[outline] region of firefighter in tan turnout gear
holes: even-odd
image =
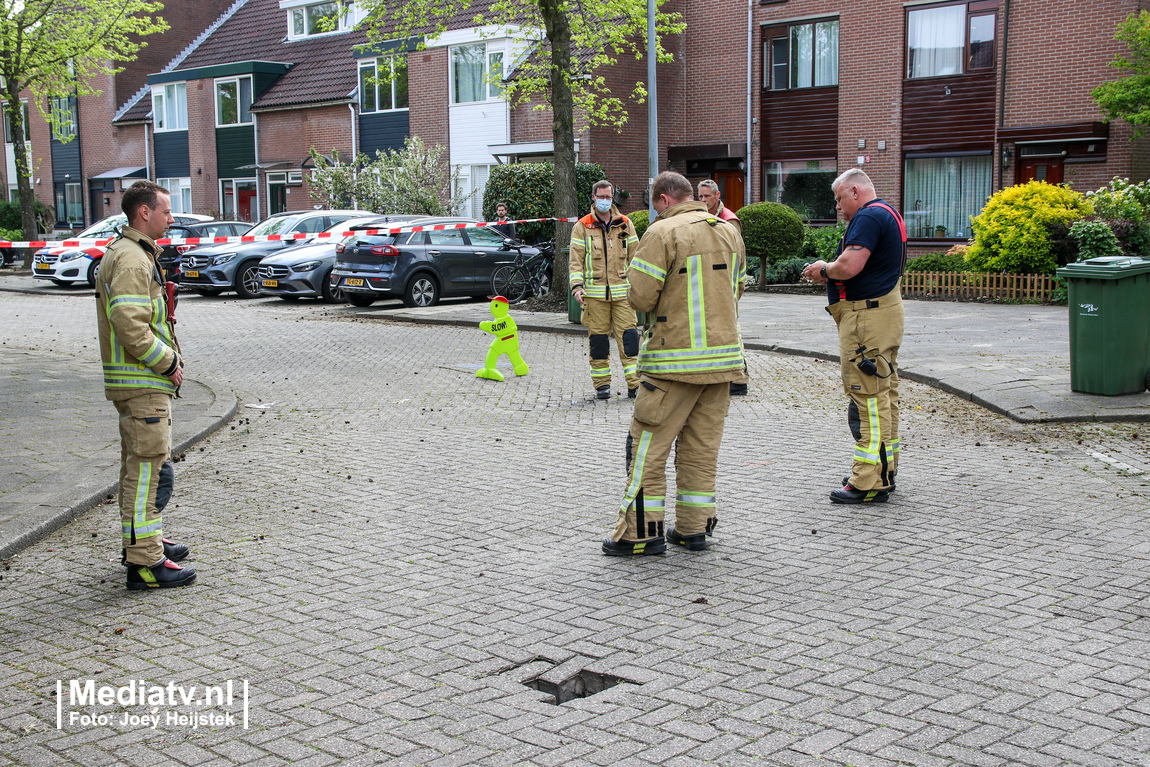
[[[613,204],[613,185],[602,179],[593,186],[593,210],[573,226],[570,244],[569,279],[573,295],[582,306],[582,324],[588,328],[589,340],[590,371],[597,398],[606,400],[610,397],[610,337],[614,335],[627,383],[629,397],[635,397],[639,382],[636,365],[639,337],[635,312],[627,298],[628,285],[627,270],[638,243],[633,225]]]
[[[121,206],[129,222],[101,259],[96,288],[98,330],[106,395],[118,412],[122,447],[119,496],[123,541],[123,562],[128,567],[127,588],[140,589],[185,586],[196,580],[195,570],[175,564],[189,555],[188,546],[163,539],[161,513],[171,493],[172,469],[170,461],[172,400],[183,380],[182,364],[173,324],[168,317],[163,279],[156,259],[162,249],[154,243],[173,222],[169,192],[151,181],[139,181],[124,193]]]
[[[663,172],[652,182],[651,197],[659,218],[646,230],[630,267],[629,301],[637,310],[654,313],[637,357],[641,381],[627,443],[629,478],[615,530],[602,544],[603,552],[614,557],[665,552],[667,539],[692,551],[704,550],[717,521],[716,489],[717,458],[730,399],[730,383],[743,374],[744,360],[737,328],[737,305],[745,276],[745,252],[741,237],[732,225],[709,213],[703,203],[694,201],[691,183],[679,173]],[[667,483],[665,474],[667,458],[676,439],[676,481],[675,526],[664,529]]]

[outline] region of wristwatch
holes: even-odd
[[[824,264],[820,269],[820,273],[821,277],[825,279],[829,279],[827,272],[827,265]]]

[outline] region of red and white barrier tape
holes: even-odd
[[[541,222],[578,222],[577,218],[545,218],[513,220],[502,222],[483,222],[388,228],[335,232],[277,234],[269,235],[179,238],[160,238],[155,241],[159,246],[184,244],[193,245],[322,239],[342,238],[355,234],[374,235],[478,228],[509,223],[515,224]],[[0,241],[0,248],[91,247],[105,247],[116,238],[96,239],[72,239],[57,241]]]

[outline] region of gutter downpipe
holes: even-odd
[[[257,167],[254,169],[257,185],[257,220],[263,220],[259,212],[261,207],[262,197],[260,193],[260,177],[259,164],[260,160],[259,153],[258,124],[258,113],[254,112],[250,112],[252,119],[253,128],[254,156],[254,163]],[[268,201],[268,207],[270,211],[270,201]]]
[[[750,205],[752,197],[752,158],[753,154],[752,143],[753,132],[752,113],[752,62],[753,40],[753,7],[756,0],[748,0],[747,29],[747,63],[746,86],[747,90],[746,103],[746,164],[744,198],[744,205]]]
[[[150,153],[151,154],[149,139],[149,126],[150,122],[143,122],[144,134],[145,166],[147,180],[152,180],[151,173]]]
[[[1003,128],[1005,120],[1006,92],[1007,62],[1008,42],[1011,0],[1004,0],[1003,33],[1003,45],[1000,78],[999,128]],[[999,179],[998,188],[1003,189],[1004,171],[1001,154],[1002,150],[996,134],[996,145],[998,149],[998,173]]]
[[[351,117],[351,155],[354,170],[355,159],[357,155],[356,127],[356,116],[355,105],[349,101],[348,106]],[[352,204],[354,210],[359,210],[358,205],[358,201],[353,198]]]

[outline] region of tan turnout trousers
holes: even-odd
[[[610,336],[614,336],[620,360],[623,367],[628,389],[633,389],[639,385],[636,362],[640,338],[637,328],[637,317],[627,300],[606,301],[585,297],[582,312],[581,324],[588,328],[590,367],[593,387],[597,388],[603,385],[610,385],[611,380],[610,363]]]
[[[850,400],[848,407],[848,423],[856,440],[850,482],[855,489],[865,491],[890,488],[897,470],[899,451],[899,420],[897,354],[903,337],[904,309],[898,285],[891,292],[876,299],[853,301],[841,300],[826,307],[836,322],[839,334],[841,369],[844,390]],[[867,375],[857,365],[864,357],[875,361],[878,375]]]
[[[612,535],[613,540],[641,541],[663,536],[667,488],[666,465],[672,447],[675,443],[676,496],[674,529],[685,536],[712,531],[717,521],[716,488],[717,459],[730,400],[729,383],[696,384],[644,376],[637,395],[628,444],[629,480],[617,524]]]
[[[113,402],[118,412],[122,449],[119,496],[122,524],[123,545],[128,564],[152,566],[164,559],[161,513],[156,504],[157,490],[162,466],[169,458],[171,446],[171,396],[163,393],[146,393],[127,399]]]

